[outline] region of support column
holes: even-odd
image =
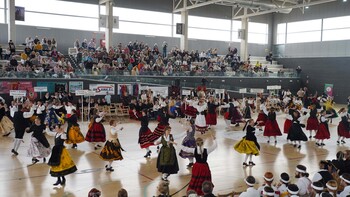
[[[240,53],[241,61],[246,61],[248,57],[248,30],[249,30],[248,26],[249,18],[245,17],[244,16],[241,20],[241,27],[243,31],[242,33],[240,49]],[[247,13],[247,8],[244,8],[244,14],[246,17]]]
[[[15,0],[7,0],[8,12],[8,18],[7,16],[8,22],[7,20],[8,28],[8,40],[6,41],[12,40],[15,45],[16,45],[16,34],[15,17]]]
[[[183,23],[183,33],[180,40],[180,49],[183,50],[188,50],[188,11],[189,10],[185,9],[185,11],[181,11],[181,23]],[[184,6],[182,7],[186,8],[187,7],[187,0],[183,0]]]
[[[105,44],[107,52],[109,52],[109,49],[112,45],[113,47],[113,2],[112,0],[108,0],[106,3],[106,22],[105,39]]]

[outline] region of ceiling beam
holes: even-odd
[[[188,10],[196,8],[205,6],[217,3],[218,2],[224,1],[222,0],[210,0],[202,3],[198,3],[190,6],[186,6],[188,7],[184,8],[185,7],[181,8],[175,9],[174,8],[173,13],[175,13]]]
[[[272,13],[278,12],[282,10],[287,9],[301,8],[307,6],[319,5],[320,4],[332,2],[337,1],[335,0],[318,0],[320,1],[315,1],[308,3],[295,5],[282,7],[280,8],[276,8],[264,11],[262,11],[250,14],[244,15],[236,16],[232,19],[239,19],[247,17],[251,17],[261,15]]]

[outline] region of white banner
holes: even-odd
[[[26,92],[27,94],[26,90],[10,90],[10,96],[19,97],[26,97]]]
[[[182,90],[182,95],[187,96],[191,94],[191,90]]]
[[[95,91],[87,90],[76,90],[75,93],[76,96],[95,96],[96,95]]]
[[[250,93],[263,93],[264,91],[264,89],[258,89],[254,88],[256,89],[252,88],[250,89]]]
[[[95,93],[95,95],[107,95],[107,93],[110,95],[114,95],[115,93],[115,85],[113,84],[89,84],[89,90],[94,91]]]
[[[267,86],[267,90],[277,90],[281,89],[281,86],[279,85],[270,85],[272,86]]]
[[[225,91],[225,89],[215,89],[215,94],[223,94]]]
[[[247,93],[247,88],[241,88],[243,89],[239,89],[239,93]]]
[[[48,90],[49,89],[45,86],[37,86],[35,87],[34,88],[34,92],[47,92]]]

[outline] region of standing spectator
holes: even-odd
[[[111,94],[110,96],[109,92],[107,92],[105,98],[106,101],[109,106],[111,103]]]
[[[0,60],[4,59],[3,58],[2,54],[3,52],[2,46],[0,44]]]
[[[300,76],[301,72],[302,71],[301,66],[299,66],[296,68],[297,76]]]
[[[9,44],[8,42],[9,46],[9,48],[11,55],[14,55],[16,50],[15,47],[15,45],[12,40],[9,40]]]
[[[162,45],[163,49],[163,58],[167,57],[167,47],[168,45],[166,41],[164,41]]]
[[[80,44],[79,39],[75,39],[77,40],[74,42],[74,48],[79,49],[80,48]]]

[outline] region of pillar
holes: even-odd
[[[107,51],[108,53],[109,51],[110,46],[113,46],[113,2],[112,0],[108,0],[106,3],[106,22],[105,39],[105,44]]]
[[[16,43],[16,34],[15,17],[15,11],[16,13],[15,6],[15,0],[7,0],[8,10],[8,18],[7,16],[8,22],[7,20],[8,28],[8,41],[11,40],[12,40],[15,45]]]
[[[248,57],[248,26],[249,18],[245,17],[244,16],[241,20],[241,27],[243,31],[243,34],[241,38],[240,53],[241,61],[246,61]],[[248,14],[247,13],[247,8],[244,8],[244,15]]]
[[[183,23],[183,29],[182,33],[180,40],[180,49],[183,50],[188,50],[188,10],[186,9],[183,11],[181,11],[181,23]],[[186,8],[187,6],[187,0],[183,0],[184,4],[184,6],[182,7]]]

